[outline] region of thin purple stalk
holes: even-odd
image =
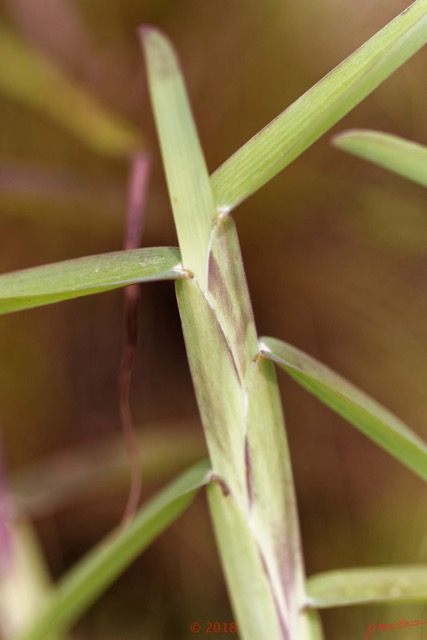
[[[130,388],[134,361],[138,339],[139,289],[137,284],[124,288],[124,337],[119,376],[120,417],[130,464],[130,485],[127,503],[122,519],[121,526],[125,526],[133,517],[139,504],[141,489],[142,473],[135,428],[130,407]],[[129,183],[128,207],[124,246],[126,250],[135,249],[139,247],[141,240],[144,222],[144,216],[150,170],[150,159],[148,154],[141,152],[134,155]]]

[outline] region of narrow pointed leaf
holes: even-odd
[[[405,603],[427,601],[427,565],[403,565],[376,568],[372,567],[324,572],[310,577],[307,582],[309,605],[315,608],[324,608],[363,604],[384,603],[382,604]]]
[[[235,612],[242,637],[255,639],[267,635],[273,640],[290,639],[295,630],[300,640],[314,640],[311,625],[299,625],[305,593],[305,580],[300,556],[298,523],[289,468],[288,454],[275,381],[266,373],[273,368],[263,360],[253,364],[253,358],[258,352],[257,337],[242,264],[240,250],[233,222],[216,216],[210,185],[177,63],[169,43],[155,30],[143,30],[142,35],[147,61],[150,89],[184,266],[195,276],[176,283],[177,297],[189,361],[213,470],[217,483],[210,493],[211,507]],[[265,470],[273,476],[271,482],[265,480]],[[259,462],[250,458],[264,456]],[[290,532],[288,545],[283,544]]]
[[[260,343],[261,354],[276,363],[300,384],[324,403],[355,426],[363,433],[423,479],[427,481],[427,445],[399,419],[345,379],[303,352],[280,340],[262,337]]]
[[[46,57],[36,50],[32,49],[5,27],[0,27],[0,91],[9,97],[46,114],[72,132],[84,143],[93,149],[106,155],[125,156],[138,147],[143,146],[142,136],[119,118],[111,113],[71,80]]]
[[[265,184],[298,156],[368,95],[427,42],[427,0],[417,0],[408,8],[302,96],[241,148],[212,175],[212,183],[217,209],[224,214],[231,210]]]
[[[109,253],[85,257],[0,275],[0,314],[6,313],[53,303],[69,299],[102,292],[140,282],[163,280],[175,280],[183,276],[180,261],[180,255],[178,249],[167,247],[161,247]]]
[[[203,462],[186,471],[142,507],[132,522],[118,533],[114,533],[104,540],[65,576],[51,594],[38,617],[28,629],[12,640],[44,640],[51,634],[65,632],[114,581],[149,544],[159,536],[184,510],[191,502],[198,489],[209,481],[209,466],[207,462]]]
[[[333,137],[333,144],[340,149],[362,158],[407,178],[427,188],[427,147],[390,134],[365,130],[351,130]]]
[[[169,191],[184,267],[196,274],[200,285],[204,290],[206,282],[206,269],[209,241],[216,214],[208,173],[187,96],[183,79],[173,48],[167,39],[156,29],[144,26],[141,30],[141,38],[146,60],[151,98],[162,154]]]

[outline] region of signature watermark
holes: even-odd
[[[371,637],[375,631],[382,631],[380,632],[402,629],[410,627],[422,625],[426,625],[427,622],[416,619],[412,620],[408,620],[402,616],[402,619],[394,623],[376,624],[370,623],[366,629],[366,632],[364,636],[365,640]]]

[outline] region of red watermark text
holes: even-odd
[[[211,622],[207,621],[202,623],[198,622],[192,622],[190,625],[190,631],[195,634],[203,633],[208,634],[230,634],[237,633],[237,626],[235,622]]]
[[[364,638],[366,640],[372,636],[375,631],[383,632],[388,631],[402,629],[410,627],[422,625],[426,625],[427,622],[416,619],[412,620],[408,620],[402,617],[402,619],[394,623],[377,624],[371,623],[368,626],[365,633]]]

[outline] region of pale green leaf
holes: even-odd
[[[272,364],[258,357],[258,342],[234,223],[230,218],[219,220],[212,233],[208,265],[208,284],[206,294],[200,289],[196,278],[176,282],[177,296],[193,381],[205,431],[213,470],[224,492],[212,490],[211,508],[232,601],[242,637],[259,638],[262,630],[272,639],[294,634],[301,640],[311,640],[316,637],[308,616],[301,612],[305,599],[305,580],[292,475],[275,372]],[[245,559],[237,553],[239,548]]]
[[[309,599],[309,605],[315,608],[324,608],[363,604],[384,603],[382,604],[405,603],[427,601],[427,565],[401,565],[402,566],[371,567],[365,568],[330,571],[311,576],[307,582],[307,588]]]
[[[235,364],[235,360],[214,311],[194,278],[177,281],[176,286],[177,299],[191,372],[208,446],[209,454],[214,472],[226,482],[237,503],[243,507],[246,501],[246,481],[244,447],[245,435],[245,403],[238,371]]]
[[[184,265],[194,273],[194,277],[176,283],[177,297],[190,366],[214,474],[218,482],[210,491],[211,507],[229,586],[241,635],[246,638],[270,637],[279,640],[302,628],[300,618],[304,617],[304,628],[299,640],[313,640],[313,626],[300,609],[305,597],[305,580],[300,552],[298,526],[290,467],[273,367],[264,361],[252,362],[259,349],[236,232],[231,220],[217,219],[208,178],[177,63],[169,43],[156,30],[143,30],[143,42],[146,52],[150,88]]]
[[[215,313],[233,355],[239,376],[242,381],[246,378],[254,357],[258,351],[258,339],[251,305],[247,290],[247,286],[238,237],[234,221],[230,218],[224,218],[214,228],[211,236],[208,269],[208,300]]]
[[[63,578],[52,592],[39,614],[26,631],[16,637],[12,640],[45,640],[49,635],[66,631],[114,581],[149,544],[159,536],[183,511],[191,502],[198,489],[209,481],[209,465],[204,461],[185,472],[142,507],[133,520],[127,527],[117,533],[113,533],[104,540],[84,558]]]
[[[390,170],[423,186],[427,187],[427,147],[390,134],[365,130],[350,130],[333,137],[333,144],[338,148]]]
[[[245,640],[258,640],[263,637],[272,640],[280,640],[284,637],[270,589],[271,587],[256,543],[244,515],[233,499],[232,495],[224,496],[220,487],[216,483],[212,483],[208,489],[209,503],[222,560],[223,568],[227,581],[231,599],[236,618],[239,637]]]
[[[231,210],[265,184],[299,155],[368,95],[427,42],[427,0],[418,0],[368,41],[324,78],[309,90],[241,148],[214,173],[211,179],[218,211],[225,214]]]
[[[142,136],[128,125],[110,112],[70,79],[39,51],[30,48],[20,39],[4,27],[0,27],[0,92],[15,100],[44,113],[71,131],[84,143],[96,151],[112,156],[126,156],[138,147],[144,146]]]
[[[305,388],[333,410],[343,417],[398,460],[422,478],[427,481],[427,445],[399,419],[368,396],[330,369],[298,349],[280,340],[262,337],[260,343],[261,354],[276,363]]]
[[[252,363],[246,386],[247,399],[246,424],[246,458],[249,500],[249,518],[253,534],[257,541],[260,554],[266,567],[277,606],[288,628],[291,637],[295,636],[301,640],[307,640],[311,637],[303,633],[300,613],[305,601],[305,575],[292,470],[275,370],[272,363],[258,357]]]
[[[211,483],[208,489],[208,497],[217,540],[221,554],[223,569],[227,582],[238,629],[239,637],[245,640],[258,640],[263,637],[272,640],[282,640],[289,637],[299,640],[323,640],[323,635],[320,618],[315,610],[306,608],[306,596],[295,620],[288,621],[289,609],[284,620],[278,612],[279,603],[271,598],[272,579],[266,559],[241,510],[234,501],[231,495],[224,495],[218,483]],[[284,542],[283,538],[277,538],[277,545]],[[293,585],[289,585],[288,595],[292,593]],[[284,582],[288,574],[286,570],[282,578]],[[289,636],[289,623],[293,631]]]
[[[141,38],[146,60],[150,92],[172,207],[174,215],[184,267],[190,270],[197,276],[200,285],[204,290],[206,283],[206,273],[209,241],[216,214],[207,168],[198,137],[180,68],[171,44],[157,29],[146,27],[141,30]]]
[[[300,619],[301,619],[298,638],[302,640],[324,640],[324,636],[323,631],[320,614],[317,610],[304,607],[301,613]]]
[[[116,252],[85,257],[4,274],[0,276],[0,314],[3,314],[106,291],[136,283],[161,280],[175,280],[184,276],[181,268],[179,251],[173,248],[161,247]]]

